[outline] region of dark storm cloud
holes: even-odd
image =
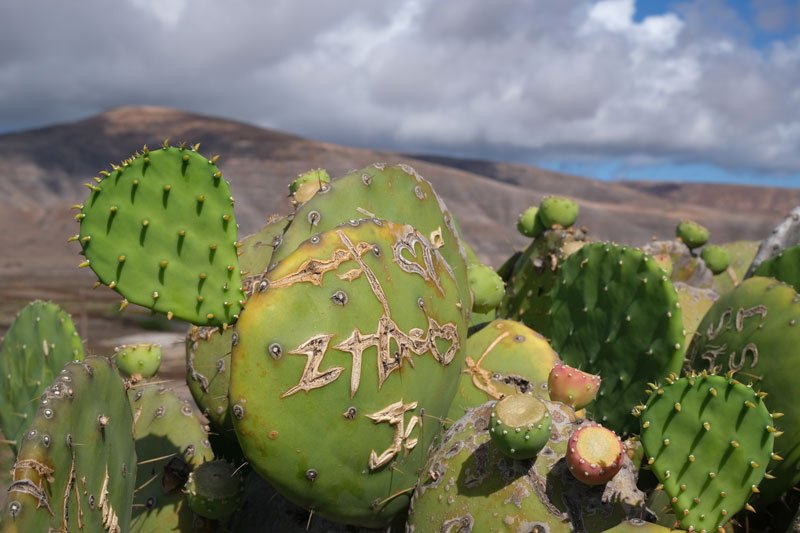
[[[276,1],[136,0],[61,2],[0,0],[4,15],[0,23],[0,128],[14,129],[81,117],[115,105],[144,103],[165,105],[240,119],[327,140],[408,150],[441,151],[484,157],[622,157],[630,160],[700,162],[772,172],[800,172],[800,36],[757,49],[750,45],[748,24],[719,0],[697,0],[681,4],[676,13],[633,20],[634,0],[460,1],[408,0],[401,2]],[[776,27],[789,3],[772,0],[757,12],[757,25]]]

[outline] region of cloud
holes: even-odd
[[[746,21],[720,0],[695,0],[681,4],[676,11],[637,19],[634,0],[526,0],[462,0],[457,3],[416,0],[389,2],[354,0],[344,5],[333,0],[218,1],[90,0],[77,3],[0,0],[5,15],[0,23],[0,129],[14,129],[81,117],[115,105],[144,103],[166,105],[244,120],[325,140],[394,149],[533,161],[558,158],[696,163],[773,173],[800,173],[800,37],[787,37],[759,47],[751,45],[754,28],[785,32],[793,7],[785,0],[758,1],[755,21]]]

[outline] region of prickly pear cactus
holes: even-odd
[[[530,392],[543,399],[548,399],[546,384],[549,374],[554,365],[560,361],[557,354],[543,337],[523,324],[509,320],[496,320],[468,338],[466,345],[465,367],[462,371],[457,392],[451,404],[448,414],[448,420],[455,421],[462,417],[468,409],[476,407],[490,400],[498,400],[506,395]]]
[[[120,533],[130,531],[130,513],[136,479],[136,456],[132,432],[133,420],[122,380],[106,358],[90,357],[81,362],[68,363],[42,395],[36,415],[23,437],[3,511],[2,531],[24,533],[37,531],[112,532]]]
[[[466,333],[467,308],[461,301],[455,275],[428,239],[410,226],[376,220],[361,220],[315,235],[282,261],[257,288],[236,326],[229,397],[237,436],[250,465],[289,499],[326,517],[364,526],[383,526],[407,506],[418,468],[424,463],[426,451],[450,405],[464,361],[463,345]]]
[[[670,373],[679,371],[683,360],[684,340],[682,317],[677,294],[671,282],[650,257],[637,249],[608,243],[592,243],[570,256],[561,267],[553,293],[551,343],[566,364],[602,377],[599,395],[587,409],[594,419],[621,435],[638,432],[638,424],[629,409],[644,398],[646,383],[661,379]]]
[[[683,220],[676,226],[676,237],[686,244],[691,250],[702,246],[709,240],[709,233],[708,229],[696,222],[689,220]]]
[[[745,275],[746,278],[754,275],[754,271],[759,267],[762,262],[793,246],[800,244],[800,206],[793,209],[772,231],[770,235],[761,242]]]
[[[194,518],[181,490],[192,469],[214,458],[205,428],[189,403],[180,399],[171,391],[159,384],[136,385],[127,392],[134,418],[134,432],[138,465],[136,473],[137,489],[133,504],[131,531],[144,533],[154,531],[189,531]]]
[[[800,481],[800,406],[796,400],[797,383],[794,372],[789,371],[800,358],[800,297],[793,288],[770,278],[752,277],[719,298],[710,309],[700,325],[687,353],[688,367],[697,371],[720,368],[722,372],[733,371],[738,379],[752,383],[756,390],[769,394],[764,400],[770,410],[784,414],[774,422],[786,433],[776,442],[776,452],[786,460],[771,463],[769,469],[776,479],[768,479],[762,484],[759,502],[768,502],[776,499],[785,491]]]
[[[79,241],[86,259],[80,266],[91,266],[102,283],[119,292],[129,302],[200,325],[223,325],[236,320],[244,301],[237,257],[237,227],[228,185],[215,165],[215,158],[206,159],[193,148],[165,146],[159,150],[143,150],[88,185],[91,191],[76,217],[80,222],[80,233],[72,239]]]
[[[225,519],[238,510],[242,503],[244,495],[244,477],[236,466],[223,460],[216,460],[200,464],[190,474],[184,490],[189,507],[197,514],[208,519],[217,520]]]
[[[70,316],[54,303],[36,301],[29,304],[19,312],[0,343],[0,428],[7,439],[14,440],[19,438],[37,411],[36,399],[67,362],[84,359],[84,349]],[[18,444],[13,447],[18,450]]]
[[[488,313],[497,308],[503,298],[505,291],[505,287],[503,281],[500,277],[490,266],[480,263],[470,263],[468,267],[468,279],[473,298],[473,311],[480,313]]]
[[[604,490],[578,482],[569,472],[564,459],[568,438],[579,425],[573,411],[569,406],[555,402],[546,402],[552,418],[552,427],[550,439],[535,460],[515,460],[507,457],[491,443],[488,429],[491,419],[492,403],[488,403],[470,411],[447,430],[440,441],[432,448],[414,494],[406,530],[411,533],[433,531],[503,531],[516,532],[547,531],[554,533],[577,531],[600,532],[622,521],[626,516],[620,503],[604,502]]]
[[[719,245],[706,245],[701,252],[701,257],[707,267],[714,275],[718,275],[726,271],[731,262],[731,258],[729,252],[723,247]]]
[[[753,389],[730,378],[706,374],[692,375],[679,379],[669,378],[663,386],[654,385],[648,403],[637,410],[641,415],[641,440],[649,463],[671,500],[681,529],[713,531],[723,527],[746,503],[751,495],[758,492],[758,486],[764,476],[772,452],[775,431],[770,413],[761,398]]]
[[[594,401],[599,391],[602,380],[599,376],[587,373],[562,363],[556,363],[551,370],[547,380],[549,396],[552,401],[559,401],[569,405],[577,410],[582,409]]]
[[[239,267],[245,276],[256,276],[261,274],[271,263],[274,248],[280,244],[284,230],[289,223],[286,218],[274,216],[269,219],[266,225],[257,232],[241,239],[241,246],[239,252]]]
[[[576,222],[579,211],[579,205],[574,201],[567,198],[555,196],[545,196],[539,204],[538,217],[545,228],[550,229],[554,227],[568,228]]]
[[[140,343],[131,345],[125,345],[115,348],[114,360],[119,371],[126,377],[139,378],[150,378],[156,375],[159,369],[161,363],[162,353],[160,345],[147,343]]]
[[[547,443],[550,437],[552,422],[549,410],[543,401],[530,394],[513,394],[498,400],[493,407],[489,428],[490,436],[495,446],[507,456],[513,459],[533,459]]]
[[[545,227],[538,215],[539,208],[536,206],[531,206],[518,216],[517,229],[523,236],[534,238],[541,234],[545,229]]]
[[[800,290],[800,245],[796,245],[780,252],[774,256],[763,261],[753,272],[753,276],[758,276],[774,278],[793,287],[796,291]]]
[[[233,430],[229,412],[228,390],[230,381],[231,353],[234,332],[231,328],[223,331],[219,328],[207,327],[192,327],[186,338],[187,372],[186,380],[190,391],[200,410],[218,430],[226,429]]]

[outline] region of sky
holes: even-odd
[[[239,120],[324,141],[399,151],[518,162],[604,179],[644,179],[727,182],[800,187],[800,0],[347,0],[82,0],[77,2],[0,0],[0,133],[80,119],[119,105],[162,105]]]

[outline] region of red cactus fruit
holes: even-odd
[[[574,432],[568,442],[566,459],[570,472],[580,481],[589,485],[599,485],[607,482],[614,477],[621,468],[625,449],[619,437],[612,431],[598,424],[593,423],[583,426]]]
[[[558,401],[569,405],[577,410],[581,409],[593,401],[597,395],[601,384],[601,378],[596,375],[590,374],[561,363],[556,363],[549,374],[548,381],[549,394],[552,401]]]

